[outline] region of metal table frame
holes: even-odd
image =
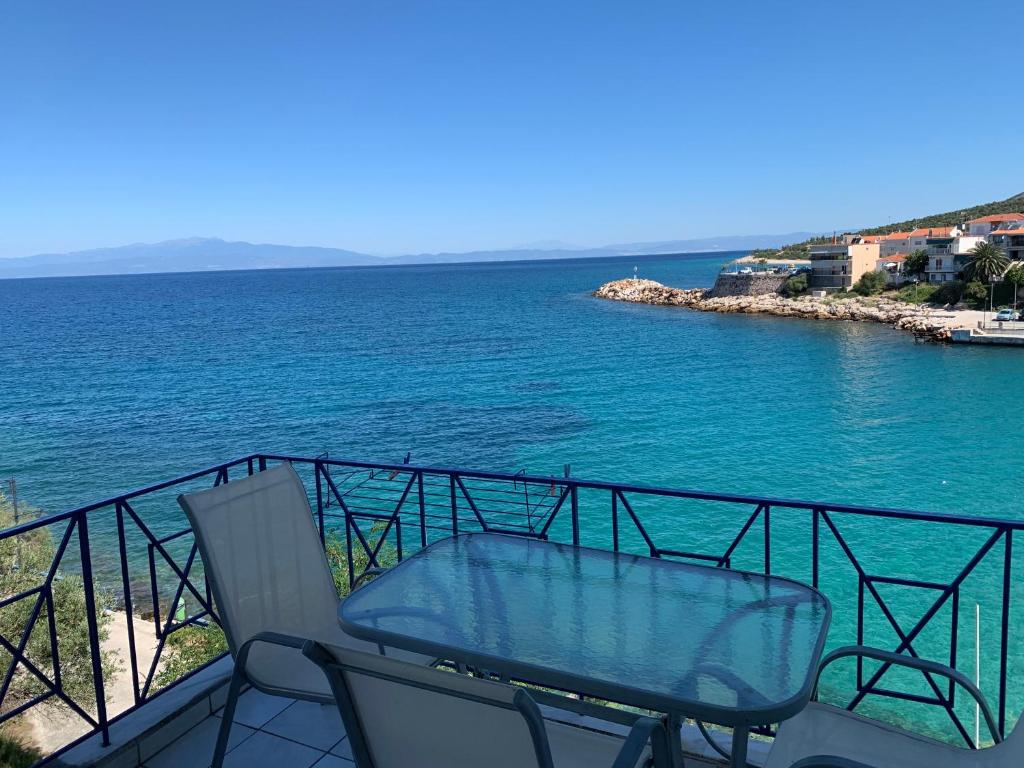
[[[681,718],[690,718],[734,729],[732,741],[732,766],[745,766],[750,727],[782,722],[803,710],[811,697],[831,618],[831,604],[823,594],[802,582],[785,577],[733,570],[731,574],[747,574],[762,579],[794,585],[821,598],[825,611],[818,637],[800,691],[783,701],[770,703],[760,707],[740,709],[693,700],[683,700],[623,684],[594,679],[574,672],[536,665],[480,652],[472,648],[448,645],[423,638],[387,631],[361,623],[351,608],[352,602],[343,599],[338,608],[339,622],[346,633],[360,639],[496,672],[503,676],[565,691],[577,691],[591,697],[667,714],[670,726],[678,726]],[[467,533],[438,540],[405,559],[358,590],[372,590],[374,582],[393,578],[417,558],[429,557],[431,550],[439,544],[455,538],[481,537],[494,538],[519,538],[511,535],[494,533]],[[573,549],[582,552],[600,552],[602,556],[633,558],[641,556],[572,545]],[[717,567],[661,560],[688,569],[705,569],[709,574],[728,573]],[[678,745],[679,727],[672,727],[670,733]],[[530,539],[533,544],[560,545]]]

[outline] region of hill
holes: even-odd
[[[879,235],[919,228],[961,225],[973,219],[996,214],[1015,212],[1024,212],[1024,193],[1020,193],[1001,201],[991,202],[937,214],[932,214],[879,227],[857,229],[857,233],[869,235]],[[815,236],[799,242],[790,243],[779,248],[761,248],[753,250],[750,255],[757,257],[786,259],[790,261],[808,258],[808,246],[813,243],[825,241],[827,237]]]

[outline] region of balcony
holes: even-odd
[[[182,654],[181,639],[215,630],[217,616],[192,532],[175,502],[176,495],[230,482],[286,460],[301,473],[321,538],[343,594],[351,590],[373,562],[387,558],[397,563],[445,536],[487,532],[798,579],[828,596],[834,612],[827,645],[866,644],[945,663],[974,679],[976,653],[983,663],[979,686],[992,703],[1000,732],[1007,733],[1024,706],[1024,647],[1019,632],[1024,604],[1013,541],[1024,522],[585,480],[567,474],[556,477],[266,454],[255,454],[0,531],[7,559],[47,532],[53,544],[51,558],[32,567],[30,583],[3,595],[0,609],[18,610],[18,631],[0,636],[7,663],[0,703],[0,722],[46,724],[45,762],[68,765],[205,765],[210,758],[231,660],[211,646],[203,658]],[[241,699],[226,765],[285,765],[350,766],[348,740],[334,708],[270,697],[250,689]],[[877,664],[859,662],[822,686],[823,698],[852,693],[852,707],[870,706],[871,715],[967,746],[974,746],[974,704],[928,676],[908,680]],[[716,762],[729,734],[687,720],[680,731],[688,766]],[[576,706],[544,714],[576,726],[622,734],[623,724],[594,718],[584,697],[569,697]],[[751,747],[750,761],[762,761],[777,724],[767,723]],[[65,633],[75,621],[85,624],[86,645],[74,655]],[[63,615],[70,605],[81,614]]]

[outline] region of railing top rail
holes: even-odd
[[[464,478],[566,486],[578,488],[653,495],[665,497],[753,505],[769,505],[773,507],[825,512],[842,513],[989,528],[1024,530],[1024,520],[945,513],[933,513],[912,510],[819,502],[794,499],[711,492],[634,483],[621,483],[572,477],[477,470],[451,467],[367,461],[257,452],[115,495],[69,510],[48,515],[0,531],[0,539],[24,533],[103,508],[259,459],[331,466],[443,475],[454,475]]]
[[[669,488],[644,484],[590,480],[576,477],[536,475],[435,466],[307,457],[293,455],[264,453],[255,455],[266,460],[308,463],[318,462],[325,465],[407,472],[421,472],[425,474],[456,475],[465,478],[513,481],[547,485],[551,484],[601,490],[648,494],[669,497],[777,507],[845,513],[992,528],[1024,530],[1024,520],[965,515],[952,513],[932,513],[912,510],[819,502],[783,498],[709,492],[689,489]]]

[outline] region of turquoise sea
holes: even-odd
[[[988,516],[1022,517],[1019,482],[1024,464],[1024,356],[1018,350],[926,344],[884,326],[699,312],[607,302],[590,295],[601,283],[633,274],[682,287],[709,286],[723,262],[738,255],[721,253],[568,261],[236,272],[0,281],[0,478],[16,476],[21,500],[51,513],[259,449],[372,460],[422,463],[559,475],[567,463],[578,477]],[[935,565],[936,579],[948,581],[980,544],[979,536],[952,537],[943,529],[905,539],[903,528],[853,527],[854,545],[874,545],[873,567],[918,574],[921,562]],[[995,687],[1000,561],[995,560],[964,586],[960,658],[973,658],[973,601],[984,605],[985,690]],[[667,535],[718,540],[736,528],[712,516],[651,522]],[[920,614],[918,589],[913,598],[891,595],[896,612],[911,625]],[[806,563],[806,533],[801,531],[774,556]],[[881,644],[896,644],[876,615],[865,634]],[[856,599],[856,579],[833,588],[836,602]],[[844,575],[852,573],[834,545],[822,551]],[[608,513],[583,506],[582,515],[598,515],[592,530],[603,530]],[[1015,669],[1024,671],[1024,651],[1016,640],[1010,654]],[[847,641],[855,628],[837,610],[837,625]],[[930,642],[939,649],[950,631],[949,618]],[[1024,582],[1015,564],[1014,589]]]
[[[882,326],[705,313],[607,302],[589,295],[603,282],[633,274],[678,286],[708,286],[729,254],[445,266],[264,271],[0,281],[0,477],[16,476],[22,498],[51,512],[257,449],[396,461],[410,451],[414,462],[560,474],[565,463],[579,476],[983,515],[1020,516],[1024,358],[1017,350],[917,344],[912,336]]]

